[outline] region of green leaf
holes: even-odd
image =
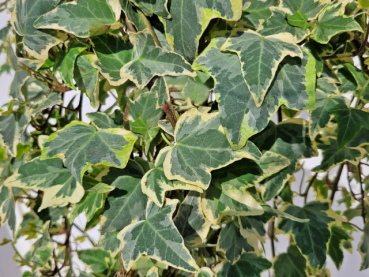
[[[44,145],[42,152],[42,159],[48,159],[58,157],[64,160],[66,166],[71,172],[78,182],[82,183],[82,176],[91,165],[104,165],[122,168],[126,166],[136,138],[131,132],[119,128],[102,130],[97,130],[93,127],[85,123],[74,121],[61,130],[52,134]]]
[[[175,134],[176,145],[171,149],[166,158],[164,164],[164,169],[166,177],[170,180],[179,180],[205,189],[209,186],[211,178],[211,171],[225,166],[243,158],[259,159],[261,154],[254,144],[249,142],[243,149],[233,151],[228,142],[225,134],[220,125],[219,117],[218,113],[207,114],[199,112],[195,109],[191,109],[180,117],[176,125]]]
[[[318,134],[321,129],[327,126],[331,118],[331,114],[329,112],[332,108],[339,104],[344,105],[346,104],[345,97],[330,93],[323,90],[317,89],[315,94],[316,104],[316,109],[309,111],[310,120],[309,133],[311,138],[314,139]]]
[[[77,57],[76,63],[74,69],[74,79],[78,86],[80,90],[86,93],[90,100],[91,106],[95,108],[99,105],[99,71],[91,65],[96,61],[96,56],[87,52],[85,52]]]
[[[315,146],[308,135],[308,126],[307,122],[301,119],[289,119],[277,125],[271,122],[268,127],[261,133],[257,135],[252,139],[261,150],[267,150],[287,157],[290,161],[290,165],[278,173],[270,177],[264,181],[265,191],[263,196],[266,201],[270,200],[279,193],[298,167],[298,160],[305,158],[310,158],[317,155],[317,151]]]
[[[238,261],[241,256],[242,252],[253,252],[255,249],[248,243],[247,239],[242,236],[240,232],[240,227],[236,220],[231,222],[227,223],[220,233],[217,246],[217,251],[225,252],[225,255],[232,265],[233,264]]]
[[[162,19],[165,27],[166,37],[171,49],[185,58],[191,64],[197,55],[199,43],[201,37],[211,20],[215,18],[221,18],[226,20],[235,21],[239,20],[241,16],[242,6],[242,0],[190,0],[186,1],[180,0],[172,0],[169,9],[173,18],[168,20]]]
[[[339,92],[343,94],[344,93],[354,93],[358,86],[355,79],[351,74],[349,70],[345,67],[344,67],[337,70],[337,75],[339,78],[341,82],[339,86]]]
[[[174,219],[174,223],[179,232],[182,237],[187,248],[192,249],[201,245],[202,245],[208,234],[211,223],[204,217],[203,212],[201,206],[201,197],[200,193],[194,191],[190,191],[183,202],[182,202]]]
[[[299,11],[302,13],[306,14],[309,20],[314,19],[315,19],[322,9],[326,6],[328,1],[322,0],[281,0],[280,6],[286,13],[293,14],[297,13]]]
[[[292,232],[297,245],[302,253],[307,259],[312,268],[316,269],[321,268],[324,266],[326,260],[327,248],[327,244],[331,236],[328,226],[328,224],[335,219],[328,216],[326,212],[329,210],[329,204],[315,201],[307,203],[303,208],[291,205],[286,208],[285,212],[289,213],[298,218],[309,219],[309,222],[304,223],[294,222],[286,218],[282,219],[278,226],[283,232]]]
[[[142,190],[153,202],[160,206],[163,206],[164,202],[165,195],[167,191],[180,190],[194,190],[202,193],[202,189],[196,186],[191,185],[175,180],[172,181],[167,179],[165,175],[163,165],[166,157],[171,148],[166,146],[165,148],[161,149],[156,159],[155,163],[155,167],[147,172],[141,180]]]
[[[321,172],[326,172],[330,170],[340,164],[344,163],[348,161],[353,164],[357,165],[364,156],[366,152],[363,148],[352,148],[344,147],[338,150],[336,138],[332,137],[323,137],[318,139],[318,148],[323,151],[323,159],[319,165],[313,168],[314,171]]]
[[[300,42],[309,34],[308,30],[296,27],[290,25],[286,18],[285,12],[283,10],[276,8],[271,9],[272,15],[258,28],[257,32],[264,36],[268,36],[286,32],[292,34],[296,42]]]
[[[92,125],[99,129],[121,128],[123,128],[123,125],[116,121],[120,120],[117,118],[113,118],[109,116],[105,113],[98,112],[94,112],[92,113],[87,113],[86,115],[91,121]]]
[[[269,18],[270,18],[272,14],[272,10],[270,8],[274,6],[277,6],[279,1],[275,0],[265,0],[267,1],[259,0],[252,0],[245,3],[247,3],[251,2],[251,3],[245,10],[245,6],[242,12],[242,16],[240,22],[247,27],[248,26],[252,27],[256,29],[265,21]]]
[[[366,129],[362,128],[359,132],[351,141],[347,143],[346,147],[354,148],[362,146],[369,144],[369,129]]]
[[[168,0],[129,0],[133,3],[138,7],[148,16],[154,16],[152,15],[156,14],[159,16],[166,18],[171,18],[167,5],[168,5]]]
[[[2,113],[0,116],[0,136],[2,141],[6,148],[12,156],[16,157],[16,149],[17,145],[20,141],[20,138],[25,131],[28,125],[31,118],[31,113],[30,109],[26,106],[21,106],[17,111],[13,111],[9,114]]]
[[[278,107],[283,104],[297,110],[314,108],[315,74],[314,61],[313,57],[305,53],[303,61],[297,58],[286,58],[284,63],[281,64],[279,69],[276,74],[276,78],[269,90],[261,107],[257,108],[246,84],[242,76],[241,65],[238,58],[235,54],[231,53],[220,52],[219,48],[225,43],[225,37],[218,37],[212,40],[210,44],[194,63],[193,68],[198,70],[202,70],[213,76],[215,83],[214,91],[218,104],[219,102],[221,124],[226,130],[227,137],[230,142],[233,149],[238,149],[243,147],[249,137],[261,131],[267,126],[269,121],[277,111]]]
[[[85,50],[89,47],[87,44],[81,42],[76,40],[77,39],[72,39],[69,43],[67,52],[62,55],[55,66],[66,85],[67,85],[74,90],[76,90],[76,89],[73,82],[75,63],[78,55],[79,55]]]
[[[31,107],[32,111],[32,115],[33,117],[37,117],[42,111],[48,108],[53,106],[62,104],[63,102],[61,98],[61,94],[59,92],[55,92],[55,91],[49,94],[44,96],[39,100],[32,105]]]
[[[98,245],[100,246],[98,247],[110,253],[112,257],[116,256],[119,253],[120,249],[120,241],[117,237],[117,236],[119,232],[118,231],[115,231],[111,232],[106,232],[101,234],[100,240]]]
[[[120,72],[121,78],[131,80],[140,89],[144,88],[154,76],[163,76],[168,75],[175,76],[182,75],[195,76],[195,73],[192,72],[191,65],[187,62],[177,53],[166,51],[156,46],[153,38],[147,29],[141,32],[130,34],[130,42],[134,45],[135,57],[132,61],[124,65]]]
[[[107,270],[113,265],[114,261],[108,252],[105,251],[101,249],[86,249],[88,250],[80,251],[78,253],[78,258],[93,272],[97,274],[102,273]]]
[[[287,19],[289,24],[293,26],[295,26],[301,28],[302,30],[306,30],[311,25],[308,23],[308,19],[307,15],[298,10],[295,14],[291,15],[287,15]]]
[[[181,92],[172,92],[171,95],[174,98],[186,99],[188,96],[195,105],[201,105],[207,100],[209,96],[209,92],[210,88],[204,83],[200,81],[196,81],[194,78],[186,76],[181,76],[177,77],[167,77],[165,78],[169,86],[173,86],[173,89],[179,90]]]
[[[159,275],[158,268],[154,266],[148,271],[148,272],[146,276],[147,277],[159,277]]]
[[[118,86],[123,84],[129,79],[120,77],[120,71],[123,66],[133,60],[135,56],[133,46],[128,39],[128,37],[120,37],[115,35],[109,34],[103,34],[105,35],[96,36],[91,38],[91,43],[92,41],[94,51],[98,59],[94,64],[91,64],[98,69],[103,76],[107,79],[110,84],[114,86]]]
[[[275,261],[273,266],[275,275],[275,277],[307,277],[306,272],[306,260],[301,254],[297,246],[292,243],[288,248],[287,253],[282,253],[278,255]]]
[[[156,104],[156,108],[160,108],[169,101],[170,101],[170,95],[168,85],[166,79],[167,78],[158,78],[155,82],[155,83],[151,90],[152,93],[155,93],[157,100]]]
[[[140,16],[136,10],[131,0],[119,0],[120,4],[125,15],[129,23],[135,26],[138,31],[142,31],[147,28],[146,27]]]
[[[303,54],[300,48],[294,43],[294,39],[291,34],[285,33],[273,36],[267,36],[265,37],[251,30],[244,31],[236,29],[221,48],[222,51],[229,51],[237,53],[241,62],[242,72],[243,76],[250,91],[253,96],[256,106],[260,107],[271,84],[279,64],[287,56],[303,58]]]
[[[331,257],[337,268],[339,270],[342,264],[344,256],[342,248],[342,245],[343,241],[349,241],[354,239],[342,228],[335,225],[334,224],[331,228],[331,237],[328,246],[328,255]]]
[[[60,0],[51,0],[47,1],[39,0],[30,0],[25,1],[21,0],[16,0],[15,6],[11,14],[11,23],[14,29],[22,38],[23,46],[30,55],[41,60],[47,60],[49,49],[67,39],[66,35],[53,30],[43,31],[37,30],[38,27],[34,26],[34,24],[38,18],[44,14],[49,12],[55,8],[59,4]]]
[[[5,186],[0,186],[0,223],[2,227],[6,222],[7,222],[14,236],[16,229],[16,219],[15,202],[11,189]]]
[[[121,253],[125,269],[130,270],[137,259],[144,254],[149,257],[153,258],[171,266],[191,272],[199,272],[200,270],[188,251],[185,247],[183,239],[176,228],[172,220],[172,216],[177,205],[177,201],[168,199],[166,205],[162,208],[158,207],[155,203],[149,201],[146,210],[146,220],[139,221],[128,226],[121,231],[118,236],[122,243],[122,248]],[[151,238],[151,242],[148,246],[146,242],[147,238]]]
[[[141,179],[130,176],[120,176],[110,185],[116,188],[108,195],[106,202],[105,209],[101,222],[101,231],[105,232],[109,232],[117,230],[120,231],[131,223],[136,222],[145,218],[145,209],[148,199],[146,195],[142,193],[141,186]]]
[[[334,115],[337,122],[337,141],[338,149],[341,149],[357,135],[362,128],[369,129],[369,113],[363,111],[348,107],[344,104],[338,104],[328,111],[329,113]]]
[[[18,171],[11,176],[5,181],[5,185],[11,187],[15,187],[27,189],[35,189],[44,191],[44,195],[42,204],[39,208],[40,211],[48,207],[62,205],[68,203],[76,203],[80,201],[84,194],[84,189],[71,173],[68,169],[63,167],[63,162],[59,159],[40,160],[39,158],[36,158],[21,166]]]
[[[312,31],[312,38],[318,42],[323,44],[327,44],[331,38],[335,35],[340,33],[352,31],[356,31],[363,32],[361,26],[356,22],[354,18],[343,15],[340,11],[342,6],[342,2],[337,4],[332,3],[325,8],[318,16],[318,22],[316,26]]]
[[[362,257],[362,261],[361,265],[360,270],[364,270],[368,268],[369,268],[369,222],[367,223],[366,223],[364,227],[364,231],[357,249],[361,256]]]
[[[217,277],[245,277],[244,273],[247,272],[247,277],[260,277],[262,272],[272,267],[272,263],[263,257],[253,253],[244,253],[238,261],[233,265],[228,261],[223,262],[214,268]]]
[[[345,63],[344,65],[347,70],[349,71],[356,82],[354,84],[356,90],[354,91],[355,95],[356,96],[360,99],[368,103],[369,99],[369,79],[364,72],[355,67],[354,65],[349,63]]]
[[[85,38],[102,34],[106,32],[110,29],[115,29],[121,25],[116,22],[120,14],[120,7],[118,14],[118,10],[113,10],[117,7],[112,7],[109,2],[113,2],[114,1],[102,0],[80,0],[77,2],[65,3],[60,5],[55,9],[47,13],[43,12],[41,16],[34,22],[34,27],[40,29],[48,29],[61,30],[74,35],[78,37]]]

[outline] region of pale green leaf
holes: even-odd
[[[192,71],[190,64],[184,60],[182,56],[174,52],[170,52],[162,49],[156,46],[153,38],[147,29],[144,31],[132,34],[129,37],[131,42],[134,46],[135,54],[135,58],[130,62],[124,65],[120,72],[121,78],[131,80],[140,89],[144,88],[154,76],[163,76],[167,75],[176,76],[181,75],[196,76]]]
[[[13,236],[16,230],[16,220],[15,201],[11,190],[12,189],[5,186],[0,186],[0,222],[1,226],[8,222],[8,224],[13,234]]]
[[[298,10],[295,14],[291,15],[287,15],[287,19],[289,24],[293,26],[295,26],[301,28],[302,30],[306,30],[310,25],[308,22],[308,18],[307,15]]]
[[[99,273],[103,273],[107,270],[113,265],[114,261],[108,252],[105,251],[101,249],[86,249],[88,250],[80,251],[78,253],[78,258],[93,272],[97,274]]]
[[[158,268],[154,266],[147,272],[147,273],[146,277],[159,277],[159,275]]]
[[[354,19],[354,18],[343,15],[340,11],[343,3],[332,3],[325,8],[318,16],[318,22],[316,26],[312,31],[313,36],[312,37],[313,39],[322,44],[327,44],[332,37],[337,34],[352,31],[356,31],[363,32],[361,27]]]
[[[34,23],[34,27],[41,29],[48,29],[61,30],[79,37],[87,38],[87,37],[100,35],[106,32],[111,28],[115,28],[120,25],[116,23],[116,15],[108,0],[80,0],[77,2],[68,2],[60,5],[50,12],[46,13],[44,12]]]
[[[195,109],[191,109],[180,117],[177,123],[175,131],[175,136],[176,144],[167,155],[164,164],[164,169],[166,177],[171,180],[178,180],[204,188],[209,186],[211,178],[211,171],[225,166],[243,158],[259,159],[261,154],[254,144],[249,142],[245,147],[237,151],[233,151],[228,142],[223,130],[220,125],[219,113],[206,114],[200,112]]]
[[[124,168],[127,163],[134,144],[137,138],[130,132],[123,129],[117,128],[102,130],[97,130],[93,127],[85,123],[74,121],[61,130],[52,134],[44,145],[42,153],[42,159],[48,159],[58,157],[64,160],[66,166],[71,172],[74,177],[81,183],[84,172],[92,165],[105,165],[120,168]]]
[[[250,91],[253,96],[256,106],[260,107],[271,84],[280,63],[286,56],[303,58],[303,54],[300,48],[294,43],[294,39],[292,35],[288,33],[283,33],[265,37],[251,30],[244,31],[240,29],[235,29],[232,33],[232,35],[221,48],[222,51],[229,51],[237,53],[241,62],[242,72],[243,76]]]
[[[124,265],[127,270],[131,269],[135,261],[144,254],[147,256],[155,259],[177,268],[192,272],[196,272],[200,271],[196,263],[191,256],[190,253],[185,247],[183,239],[176,228],[172,220],[172,216],[175,210],[178,201],[169,199],[163,208],[158,207],[155,203],[149,201],[146,210],[146,220],[139,221],[126,227],[119,233],[118,237],[122,243],[121,245],[122,249],[121,253]],[[146,242],[147,238],[150,238],[152,243],[148,245]]]
[[[309,219],[309,222],[303,223],[292,221],[286,218],[282,219],[278,226],[283,232],[292,232],[297,245],[301,252],[307,259],[312,268],[316,269],[321,268],[324,266],[326,260],[327,248],[327,244],[331,236],[328,224],[335,219],[328,216],[326,212],[329,210],[329,204],[320,202],[308,202],[303,208],[291,205],[286,208],[285,212],[289,213],[299,218]]]

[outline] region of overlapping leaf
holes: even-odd
[[[242,16],[240,20],[241,23],[247,27],[248,26],[252,27],[256,29],[273,14],[270,8],[277,5],[279,1],[275,0],[265,0],[267,1],[259,0],[252,0],[244,3],[244,7],[242,12]]]
[[[15,206],[15,202],[11,188],[9,188],[5,186],[0,186],[0,224],[2,225],[6,223],[7,222],[10,228],[13,233],[14,234],[16,230],[16,221]]]
[[[175,131],[175,136],[176,144],[167,155],[164,164],[164,169],[166,177],[170,180],[178,180],[204,188],[208,188],[211,178],[211,171],[225,166],[237,160],[244,158],[259,159],[261,155],[259,151],[253,143],[247,143],[245,147],[236,151],[232,150],[223,131],[220,127],[219,113],[206,114],[200,112],[195,109],[194,108],[182,115],[177,123]]]
[[[163,19],[167,40],[172,50],[184,57],[188,62],[192,63],[196,56],[198,51],[199,41],[203,33],[210,22],[211,19],[220,18],[227,20],[236,21],[241,18],[242,6],[242,0],[172,0],[169,9],[173,18],[167,20]]]
[[[273,265],[274,271],[276,277],[307,277],[306,272],[306,260],[301,254],[297,246],[292,243],[288,248],[287,253],[283,253],[279,254],[276,260]]]
[[[334,224],[331,228],[331,237],[328,246],[328,254],[332,259],[338,270],[341,266],[343,261],[344,256],[342,248],[342,242],[344,241],[348,241],[352,240],[352,237],[342,228],[335,225]]]
[[[123,168],[126,166],[136,138],[131,132],[119,128],[102,130],[97,130],[93,127],[85,123],[75,121],[66,126],[64,129],[52,134],[44,145],[42,153],[42,159],[48,159],[58,157],[64,160],[66,166],[71,172],[74,177],[78,182],[82,183],[82,177],[85,171],[93,164],[97,164]]]
[[[144,0],[131,0],[134,4],[142,10],[146,15],[151,16],[154,14],[158,14],[157,15],[165,18],[169,18],[171,17],[167,7],[168,3],[168,0],[148,0],[150,1]]]
[[[302,13],[306,14],[309,19],[313,19],[317,17],[317,16],[321,11],[330,1],[322,0],[281,0],[280,5],[281,8],[286,12],[290,14],[294,14],[299,11]]]

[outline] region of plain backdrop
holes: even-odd
[[[359,272],[361,260],[360,254],[356,251],[360,239],[361,233],[357,232],[353,234],[354,241],[352,243],[354,252],[351,254],[344,249],[344,260],[339,273],[329,257],[327,259],[327,268],[330,269],[332,277],[369,277],[369,270]],[[21,277],[22,271],[28,268],[17,269],[16,264],[13,260],[14,251],[10,245],[0,246],[0,277]],[[0,106],[9,101],[8,92],[8,88],[12,80],[12,74],[3,74],[0,78]],[[286,252],[288,245],[288,237],[285,235],[277,235],[276,250],[276,254]],[[309,159],[304,162],[305,180],[311,175],[311,169],[321,162],[321,156],[315,158]],[[21,254],[25,254],[34,242],[34,240],[26,241],[21,239],[17,246]],[[0,228],[0,242],[5,238],[11,238],[10,228],[6,225]],[[297,181],[292,184],[292,190],[297,191],[303,174],[301,169],[295,176]],[[4,12],[0,14],[0,29],[4,27],[10,19],[9,15]],[[25,206],[17,205],[17,224],[21,223],[21,214],[26,211]],[[83,229],[87,221],[83,215],[76,218],[76,223]],[[89,231],[89,235],[97,242],[99,238],[98,226],[93,230]],[[83,108],[84,113],[94,111],[90,106],[87,98],[85,96]],[[347,181],[345,168],[338,186],[347,186]],[[268,239],[265,245],[266,249],[267,257],[271,258],[270,242]],[[295,205],[303,206],[303,198],[295,196]],[[355,218],[352,222],[362,227],[363,225],[361,218]],[[344,210],[343,204],[339,205],[335,202],[334,205],[334,210]],[[67,92],[65,98],[70,99],[78,92]],[[72,231],[73,238],[79,236],[80,233],[75,227]],[[6,58],[4,54],[0,54],[0,65],[4,63]],[[79,249],[91,247],[89,243],[85,241]],[[355,184],[352,185],[355,192],[359,192],[359,187]],[[314,192],[310,189],[309,199],[312,200]],[[307,118],[307,113],[301,113],[300,117]],[[77,262],[77,268],[83,268],[82,264]],[[340,192],[337,192],[336,199],[340,199]],[[269,276],[268,272],[264,272],[263,277]],[[330,173],[335,177],[335,169]],[[112,98],[107,101],[112,104]],[[84,115],[84,120],[88,119]],[[64,238],[60,238],[62,242]]]

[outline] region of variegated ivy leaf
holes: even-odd
[[[220,47],[226,42],[224,37],[213,38],[210,44],[194,63],[193,68],[197,70],[202,70],[212,76],[215,82],[214,93],[219,104],[221,125],[226,129],[227,138],[230,142],[233,149],[238,149],[243,147],[249,137],[263,130],[277,110],[282,104],[296,110],[309,109],[314,108],[315,75],[314,58],[305,53],[303,60],[288,57],[280,66],[276,74],[275,80],[272,84],[261,107],[257,108],[242,75],[241,69],[241,65],[237,56],[233,53],[221,52]],[[214,59],[215,55],[218,59]]]
[[[197,277],[213,277],[215,276],[211,269],[207,267],[202,267],[201,270],[201,272],[197,274]]]
[[[332,116],[329,112],[332,108],[339,104],[346,105],[345,97],[341,96],[336,93],[331,93],[327,90],[317,89],[315,94],[316,104],[316,109],[309,111],[310,120],[309,133],[311,138],[314,139],[318,134],[321,129],[325,127],[329,122]]]
[[[245,147],[237,151],[233,151],[229,144],[222,128],[221,127],[218,113],[207,114],[199,112],[196,108],[191,110],[182,115],[178,121],[175,130],[175,136],[176,144],[167,155],[164,164],[164,169],[166,177],[170,180],[179,180],[205,189],[209,186],[211,179],[211,171],[225,166],[243,158],[258,160],[262,156],[260,152],[253,143],[248,142]]]
[[[369,101],[369,79],[364,72],[363,72],[350,63],[345,63],[344,65],[347,70],[351,73],[356,82],[355,85],[355,96],[364,101],[367,102]]]
[[[288,248],[287,253],[282,253],[278,255],[273,265],[274,272],[276,277],[307,277],[306,272],[306,261],[295,244],[291,244]]]
[[[362,235],[360,243],[359,242],[358,247],[357,249],[361,256],[362,260],[360,270],[364,270],[369,268],[369,222],[367,222],[364,227],[364,231]]]
[[[18,171],[11,176],[5,181],[5,185],[9,187],[15,187],[27,189],[35,189],[44,191],[44,195],[41,207],[40,205],[39,211],[48,207],[62,205],[66,203],[76,203],[80,201],[84,194],[84,189],[67,168],[63,167],[63,162],[59,159],[40,160],[39,158],[36,158],[21,166]]]
[[[159,277],[159,275],[158,268],[154,266],[148,271],[146,276],[149,277]]]
[[[343,228],[336,225],[331,226],[331,237],[329,241],[328,248],[328,254],[332,259],[338,270],[339,270],[342,264],[344,256],[342,246],[343,241],[349,241],[354,239],[343,229]]]
[[[16,219],[15,206],[15,202],[11,188],[9,188],[5,186],[0,186],[0,225],[2,226],[7,222],[14,236],[16,229]]]
[[[133,267],[132,268],[133,270],[137,270],[140,276],[146,276],[149,270],[153,267],[154,267],[158,268],[160,276],[161,274],[162,276],[163,270],[168,269],[168,265],[162,262],[158,261],[155,260],[146,256],[141,256],[135,263]]]
[[[56,157],[63,159],[66,166],[71,172],[78,182],[82,183],[82,176],[91,165],[102,165],[111,166],[119,168],[124,168],[128,161],[134,144],[137,139],[133,133],[120,128],[115,128],[103,130],[97,130],[93,127],[83,122],[74,121],[61,130],[52,134],[44,145],[42,153],[41,159],[48,159]]]
[[[15,157],[17,152],[17,146],[20,141],[20,138],[26,129],[31,119],[31,110],[26,106],[21,106],[15,111],[10,112],[5,112],[1,113],[0,118],[0,136],[3,143],[6,147],[10,154]]]
[[[303,54],[300,48],[294,43],[294,39],[292,35],[288,33],[282,33],[277,35],[263,36],[251,30],[244,31],[240,29],[235,29],[221,48],[222,51],[229,51],[237,53],[241,62],[242,74],[250,91],[253,96],[256,106],[260,107],[269,88],[273,80],[279,64],[286,56],[303,58]]]
[[[296,13],[299,11],[302,13],[306,14],[309,20],[314,19],[317,17],[317,16],[321,11],[330,1],[324,0],[281,0],[280,3],[280,8],[282,8],[286,13],[291,14],[291,15]]]
[[[59,92],[55,92],[55,91],[49,94],[44,96],[36,102],[31,106],[32,114],[33,117],[37,117],[39,114],[39,113],[48,108],[59,104],[62,104],[63,102],[61,98],[61,94]]]
[[[123,84],[129,79],[125,78],[121,78],[120,71],[123,66],[128,63],[134,59],[134,51],[133,46],[127,37],[121,37],[111,34],[103,34],[105,35],[96,36],[91,38],[91,43],[92,41],[94,51],[98,59],[95,63],[91,64],[98,69],[103,76],[107,79],[110,84],[114,86],[118,86]]]
[[[309,34],[309,30],[303,30],[300,28],[292,26],[289,23],[286,19],[286,15],[283,10],[276,8],[271,9],[272,14],[257,30],[257,32],[264,36],[274,35],[281,33],[288,33],[292,34],[296,42],[299,42],[306,38]]]
[[[164,50],[154,44],[155,42],[148,29],[145,29],[144,31],[132,34],[130,34],[130,40],[134,46],[135,54],[135,58],[130,62],[124,65],[120,72],[120,78],[132,80],[139,89],[143,89],[150,81],[155,76],[163,76],[168,75],[175,76],[182,75],[195,76],[195,73],[192,72],[191,65],[183,59],[183,57],[176,53]]]
[[[73,73],[74,75],[74,79],[78,86],[79,90],[86,93],[86,94],[90,100],[91,106],[95,108],[99,105],[99,71],[91,65],[97,60],[96,56],[87,52],[85,52],[80,55],[77,58]]]
[[[235,21],[240,20],[242,9],[242,0],[172,0],[169,9],[173,18],[168,20],[162,19],[165,27],[166,37],[172,50],[184,57],[188,62],[192,63],[196,56],[198,51],[199,42],[201,37],[211,20],[215,18],[221,18],[226,20]]]
[[[185,199],[182,203],[173,221],[178,230],[182,237],[187,248],[192,249],[201,245],[206,238],[208,234],[211,223],[204,217],[203,212],[201,206],[201,197],[200,193],[193,191],[188,193]]]
[[[11,41],[9,36],[6,43],[7,55],[8,62],[12,69],[15,71],[13,80],[9,88],[9,93],[8,91],[9,96],[16,100],[23,102],[28,100],[22,92],[22,88],[26,82],[30,77],[27,71],[19,68],[25,66],[30,68],[33,70],[38,70],[42,65],[43,61],[24,59],[26,58],[18,58],[15,53]]]
[[[323,159],[320,164],[321,165],[316,166],[313,170],[319,172],[326,172],[330,170],[340,164],[344,163],[348,161],[353,164],[357,165],[367,152],[361,148],[352,148],[344,147],[340,149],[337,146],[337,142],[335,138],[326,136],[317,139],[318,143],[318,148],[323,151]]]
[[[86,44],[75,39],[72,39],[69,43],[67,47],[67,52],[63,53],[56,64],[55,67],[58,71],[61,77],[65,83],[67,85],[74,90],[76,90],[73,80],[74,74],[75,63],[77,58],[82,52],[88,48],[90,46]]]
[[[313,36],[312,37],[313,39],[322,44],[327,44],[331,38],[335,35],[340,33],[352,31],[356,31],[363,32],[361,26],[356,22],[354,18],[346,16],[341,13],[342,3],[332,3],[325,8],[318,16],[318,22],[316,26],[312,31]]]
[[[44,12],[34,23],[34,27],[41,29],[48,29],[61,30],[79,37],[85,38],[102,34],[106,32],[110,29],[120,28],[121,24],[116,22],[120,14],[120,6],[116,4],[118,1],[106,0],[80,0],[77,2],[73,2],[63,3],[50,12],[46,13]]]
[[[113,190],[115,188],[99,182],[93,178],[89,176],[85,176],[83,182],[83,187],[86,193],[82,199],[72,207],[70,218],[70,222],[73,222],[77,216],[84,212],[86,216],[88,222],[94,218],[95,214],[102,211],[106,198],[106,194]]]
[[[364,146],[369,144],[369,129],[364,129],[364,128],[359,131],[359,132],[351,141],[347,143],[346,147],[348,147],[352,148]]]
[[[124,128],[122,122],[123,124],[123,116],[120,112],[117,114],[112,115],[114,116],[109,116],[105,113],[99,112],[94,112],[92,113],[87,113],[86,116],[91,120],[91,124],[97,128],[98,129],[122,128]],[[122,118],[118,118],[117,116],[118,115]]]
[[[339,150],[341,149],[357,135],[362,128],[369,129],[369,113],[364,111],[359,110],[347,107],[347,104],[338,104],[330,109],[328,113],[333,114],[337,122],[337,145]]]
[[[163,206],[164,202],[165,195],[167,191],[178,190],[194,190],[199,192],[203,192],[201,188],[175,180],[171,181],[166,178],[163,167],[166,156],[171,148],[166,146],[165,148],[161,149],[156,159],[154,168],[147,172],[141,180],[142,190],[153,202],[160,206]]]
[[[217,277],[244,277],[247,271],[247,276],[254,277],[260,277],[262,272],[272,267],[272,263],[263,257],[258,255],[254,253],[244,253],[238,261],[233,265],[228,261],[224,261],[216,266],[214,269]]]
[[[168,5],[168,0],[129,0],[133,3],[138,7],[148,16],[153,16],[153,14],[157,14],[159,16],[166,18],[171,18],[167,5]]]
[[[165,78],[158,78],[155,82],[155,83],[151,90],[152,93],[155,93],[157,99],[156,104],[156,108],[160,108],[169,101],[170,101],[170,95],[168,85],[166,80],[168,80]]]
[[[120,241],[117,237],[117,236],[119,232],[117,231],[113,231],[111,232],[106,232],[101,234],[100,240],[98,246],[99,244],[99,248],[110,253],[112,257],[114,257],[119,253],[120,249]]]
[[[125,15],[128,22],[132,25],[136,27],[137,31],[143,31],[146,27],[140,16],[136,10],[131,0],[119,0],[121,7]]]
[[[176,228],[172,220],[172,216],[176,208],[178,201],[174,200],[168,199],[165,206],[161,208],[151,201],[148,202],[146,210],[146,220],[139,221],[128,226],[119,233],[118,237],[121,241],[121,253],[125,269],[130,270],[135,262],[140,256],[145,255],[165,263],[176,268],[191,272],[199,272],[200,270],[195,261],[191,256],[190,252],[186,248],[183,239]],[[151,243],[147,245],[147,238],[150,238]]]
[[[271,7],[278,5],[278,1],[276,0],[265,0],[267,1],[259,0],[252,0],[245,2],[243,11],[242,12],[242,16],[239,22],[243,25],[247,27],[251,27],[255,29],[256,29],[265,21],[272,15]]]
[[[223,252],[232,265],[240,258],[240,257],[243,252],[253,252],[255,249],[248,243],[247,239],[242,236],[240,232],[240,227],[237,221],[232,221],[227,223],[220,233],[217,245],[217,251]]]
[[[34,26],[35,21],[42,15],[51,11],[59,4],[60,0],[16,0],[15,6],[11,14],[11,23],[14,29],[23,39],[23,46],[30,55],[41,60],[47,60],[49,49],[67,39],[66,35],[54,30],[50,31],[37,30],[37,27]]]
[[[31,248],[24,256],[24,260],[29,263],[31,263],[36,267],[43,267],[48,261],[52,256],[52,252],[54,247],[54,243],[52,239],[50,238],[49,233],[49,222],[46,222],[43,226],[41,231],[42,235],[36,242],[32,244]]]
[[[136,222],[145,218],[145,210],[148,198],[142,191],[141,186],[141,179],[124,174],[127,176],[120,176],[110,185],[116,188],[108,195],[106,202],[105,208],[101,222],[101,231],[104,232],[120,231],[131,223]]]
[[[86,249],[88,250],[80,251],[78,253],[78,257],[90,270],[96,274],[103,273],[108,273],[109,269],[111,269],[115,263],[115,260],[111,257],[109,253],[101,249]]]
[[[326,260],[327,248],[327,244],[331,236],[328,224],[335,220],[328,216],[327,212],[329,209],[329,204],[315,201],[307,203],[303,208],[291,205],[286,208],[285,212],[289,213],[299,218],[308,219],[310,220],[304,223],[294,222],[286,218],[282,219],[278,226],[283,232],[292,232],[297,245],[301,252],[307,259],[310,265],[314,269],[318,269],[323,267]]]
[[[354,93],[357,88],[358,84],[357,84],[355,79],[350,72],[346,67],[344,67],[337,70],[337,75],[341,81],[339,87],[339,92],[343,94],[346,93]],[[351,63],[350,66],[352,66]]]
[[[253,137],[253,140],[260,150],[267,150],[287,157],[290,161],[290,165],[278,173],[264,180],[263,184],[265,187],[265,191],[263,196],[266,201],[269,201],[281,191],[286,183],[294,173],[298,165],[298,160],[305,158],[309,158],[317,155],[317,151],[315,146],[308,135],[308,123],[301,119],[289,119],[277,125],[271,122],[270,122],[268,127],[261,133]]]

